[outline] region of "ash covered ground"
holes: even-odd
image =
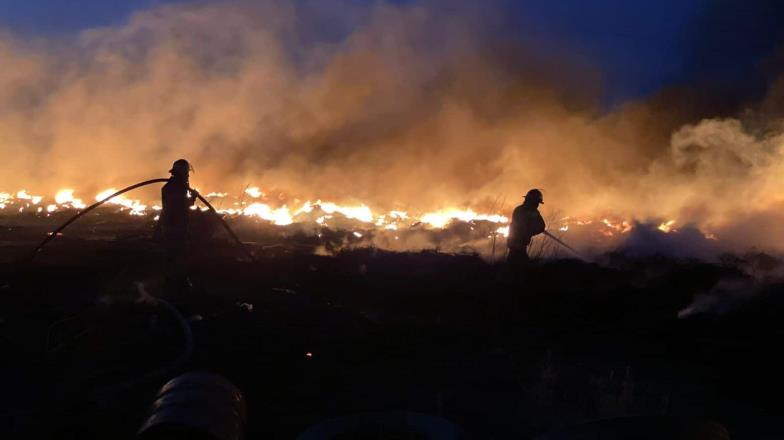
[[[23,262],[38,242],[69,214],[4,218],[0,235],[0,347],[4,355],[0,423],[8,438],[134,438],[159,387],[177,374],[189,371],[211,371],[225,376],[241,389],[248,402],[246,438],[291,438],[323,420],[346,415],[380,411],[409,411],[442,417],[461,427],[472,438],[528,438],[583,422],[618,417],[640,416],[709,419],[724,425],[734,439],[782,438],[779,419],[783,361],[778,356],[784,300],[779,260],[761,253],[719,257],[713,262],[608,252],[591,263],[561,258],[543,259],[520,273],[470,253],[386,251],[364,246],[353,232],[323,228],[320,235],[306,234],[298,226],[261,228],[255,222],[231,223],[259,259],[251,263],[209,223],[198,226],[201,235],[194,240],[191,272],[194,290],[186,296],[171,297],[163,287],[164,252],[152,239],[152,220],[104,212],[76,224],[46,247],[31,263]],[[194,352],[182,363],[176,363],[185,343],[175,321],[150,304],[137,303],[141,291],[172,301],[190,321]]]

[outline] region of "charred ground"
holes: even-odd
[[[6,225],[2,238],[0,277],[0,345],[4,354],[0,424],[16,437],[132,438],[157,390],[171,375],[185,371],[212,371],[226,376],[244,391],[249,406],[247,438],[292,438],[312,424],[331,417],[370,411],[407,410],[437,415],[453,421],[478,438],[525,438],[583,421],[630,415],[667,415],[715,419],[737,438],[774,438],[781,434],[776,417],[784,384],[780,373],[784,364],[778,357],[784,287],[772,279],[779,261],[759,254],[707,263],[659,257],[640,259],[608,254],[598,263],[559,260],[542,262],[522,273],[512,273],[501,264],[489,264],[476,256],[429,252],[395,253],[366,248],[344,250],[328,257],[311,254],[324,241],[345,242],[346,236],[336,231],[316,239],[293,234],[281,243],[256,244],[257,263],[242,261],[228,244],[217,241],[195,248],[192,274],[195,289],[189,296],[172,298],[162,289],[163,254],[135,220],[126,224],[93,222],[55,241],[30,265],[17,262],[41,236],[43,225]],[[110,387],[171,362],[181,350],[182,340],[175,324],[153,307],[134,303],[140,282],[151,295],[172,299],[191,322],[196,349],[186,364],[169,374],[128,389]]]

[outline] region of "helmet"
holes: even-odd
[[[192,167],[187,160],[183,159],[179,159],[173,163],[172,168],[168,171],[172,174],[186,175],[189,173],[194,171]]]
[[[543,197],[542,192],[538,189],[530,189],[525,196],[526,202],[539,204],[543,204]]]

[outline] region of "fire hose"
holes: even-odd
[[[212,205],[199,193],[195,193],[198,199],[204,203],[207,208],[216,216],[223,226],[226,231],[235,242],[245,253],[248,258],[252,261],[257,262],[256,258],[244,245],[229,226],[227,222],[220,216]]]
[[[543,231],[544,235],[551,239],[565,248],[573,253],[574,255],[583,260],[586,260],[579,252],[561,240],[550,233],[546,231]]]
[[[129,191],[151,184],[167,182],[167,178],[158,178],[141,182],[122,189],[80,211],[47,236],[34,250],[30,256],[29,261],[32,261],[39,252],[52,240],[66,228],[80,217],[110,200]],[[229,235],[253,262],[257,261],[255,257],[244,245],[222,217],[218,215],[214,207],[202,196],[198,192],[194,192],[197,198],[213,213],[214,213]]]
[[[170,372],[183,366],[190,358],[193,352],[194,342],[192,330],[189,322],[181,313],[178,309],[168,302],[160,298],[155,297],[147,293],[142,283],[137,282],[136,286],[140,296],[136,303],[155,306],[166,312],[175,320],[182,332],[183,342],[183,348],[182,352],[175,360],[164,366],[140,376],[128,379],[122,382],[100,388],[95,392],[96,396],[105,397],[117,392],[126,390],[152,380],[166,375]]]

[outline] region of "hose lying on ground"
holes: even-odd
[[[156,183],[163,183],[169,180],[165,178],[157,178],[138,183],[125,188],[95,203],[80,211],[50,234],[34,249],[29,258],[30,263],[42,249],[46,245],[57,236],[61,232],[80,217],[115,197],[137,188]],[[230,236],[243,250],[250,259],[255,262],[257,261],[255,257],[244,245],[221,216],[217,215],[217,211],[204,197],[197,193],[195,193],[198,199],[202,201],[212,213],[214,213]]]
[[[190,323],[174,305],[160,298],[155,297],[147,293],[144,286],[141,282],[137,282],[136,286],[139,297],[134,303],[148,305],[154,307],[161,312],[170,316],[180,329],[182,338],[182,349],[177,357],[158,368],[124,380],[120,382],[102,386],[92,390],[91,397],[100,402],[104,402],[115,397],[116,394],[126,392],[136,387],[170,375],[174,371],[181,369],[191,358],[194,348],[194,338]],[[52,412],[66,412],[71,406],[81,402],[84,395],[80,394],[77,400],[71,401],[57,401],[56,405],[52,407],[37,405],[34,409],[16,408],[12,411],[0,413],[0,420],[11,420],[11,426],[21,427],[31,420],[38,420],[45,414],[50,416]]]
[[[96,391],[96,395],[100,396],[104,396],[112,394],[116,392],[126,390],[136,386],[164,376],[181,367],[189,360],[192,354],[194,345],[193,336],[190,324],[186,318],[181,314],[177,308],[168,302],[160,298],[155,297],[147,293],[141,281],[136,283],[137,290],[140,296],[136,303],[156,306],[165,311],[176,321],[182,332],[183,342],[183,349],[180,355],[173,361],[155,370],[131,379],[102,388]]]

